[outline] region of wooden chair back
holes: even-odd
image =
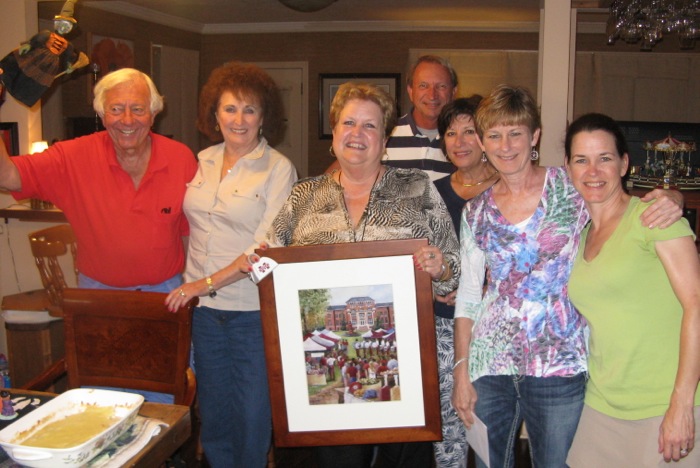
[[[69,251],[72,255],[75,278],[77,283],[78,273],[76,260],[77,250],[77,242],[71,226],[67,224],[62,224],[34,232],[29,234],[30,246],[47,296],[52,306],[61,308],[63,290],[68,287],[63,272],[58,259]]]
[[[192,406],[196,387],[193,373],[190,367],[191,332],[193,308],[199,302],[196,297],[174,313],[170,312],[164,303],[167,294],[135,291],[76,289],[67,288],[63,293],[63,304],[66,358],[65,362],[69,389],[84,386],[106,386],[128,388],[174,394],[174,403]]]

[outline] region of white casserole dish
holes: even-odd
[[[100,389],[74,389],[65,392],[26,415],[0,431],[0,445],[14,461],[25,466],[37,468],[78,467],[86,464],[130,426],[144,400],[143,395]],[[23,446],[19,444],[43,426],[79,412],[87,405],[115,407],[116,421],[108,428],[85,442],[73,447],[59,449]]]

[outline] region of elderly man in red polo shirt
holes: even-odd
[[[11,191],[16,199],[37,198],[51,202],[63,210],[78,239],[79,286],[89,288],[133,289],[167,292],[180,285],[185,256],[182,239],[189,234],[189,226],[181,209],[186,185],[194,176],[198,165],[193,153],[183,144],[153,133],[151,129],[156,115],[163,109],[163,101],[151,79],[142,72],[132,69],[121,69],[104,76],[95,87],[94,109],[101,118],[106,130],[72,140],[56,143],[42,153],[10,158],[4,145],[0,143],[0,188]]]

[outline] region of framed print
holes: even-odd
[[[90,62],[90,70],[88,92],[88,103],[91,105],[94,97],[93,89],[97,81],[102,77],[110,72],[123,68],[134,68],[135,59],[134,56],[134,41],[88,33],[88,38]]]
[[[0,122],[0,135],[10,156],[14,156],[19,154],[19,147],[18,126],[18,122]]]
[[[99,72],[102,75],[123,68],[134,68],[134,41],[111,37],[102,36],[95,34],[90,34],[90,60],[91,64],[97,64]]]
[[[428,274],[415,269],[412,256],[417,249],[428,244],[426,238],[266,249],[255,253],[277,263],[273,271],[258,284],[260,297],[275,442],[280,447],[426,441],[440,440],[441,430],[431,279]]]
[[[330,110],[330,105],[340,85],[349,81],[355,81],[369,83],[377,86],[381,88],[394,98],[394,102],[396,106],[397,115],[400,115],[399,107],[400,89],[400,74],[386,74],[369,73],[365,74],[319,74],[319,81],[320,85],[319,94],[319,139],[330,139],[332,136],[332,131],[329,120]]]

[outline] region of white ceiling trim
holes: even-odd
[[[490,32],[539,32],[539,22],[457,21],[330,21],[308,22],[283,22],[204,24],[119,1],[97,2],[85,1],[84,5],[93,8],[183,30],[204,34],[226,34],[332,32],[432,31],[467,31]]]

